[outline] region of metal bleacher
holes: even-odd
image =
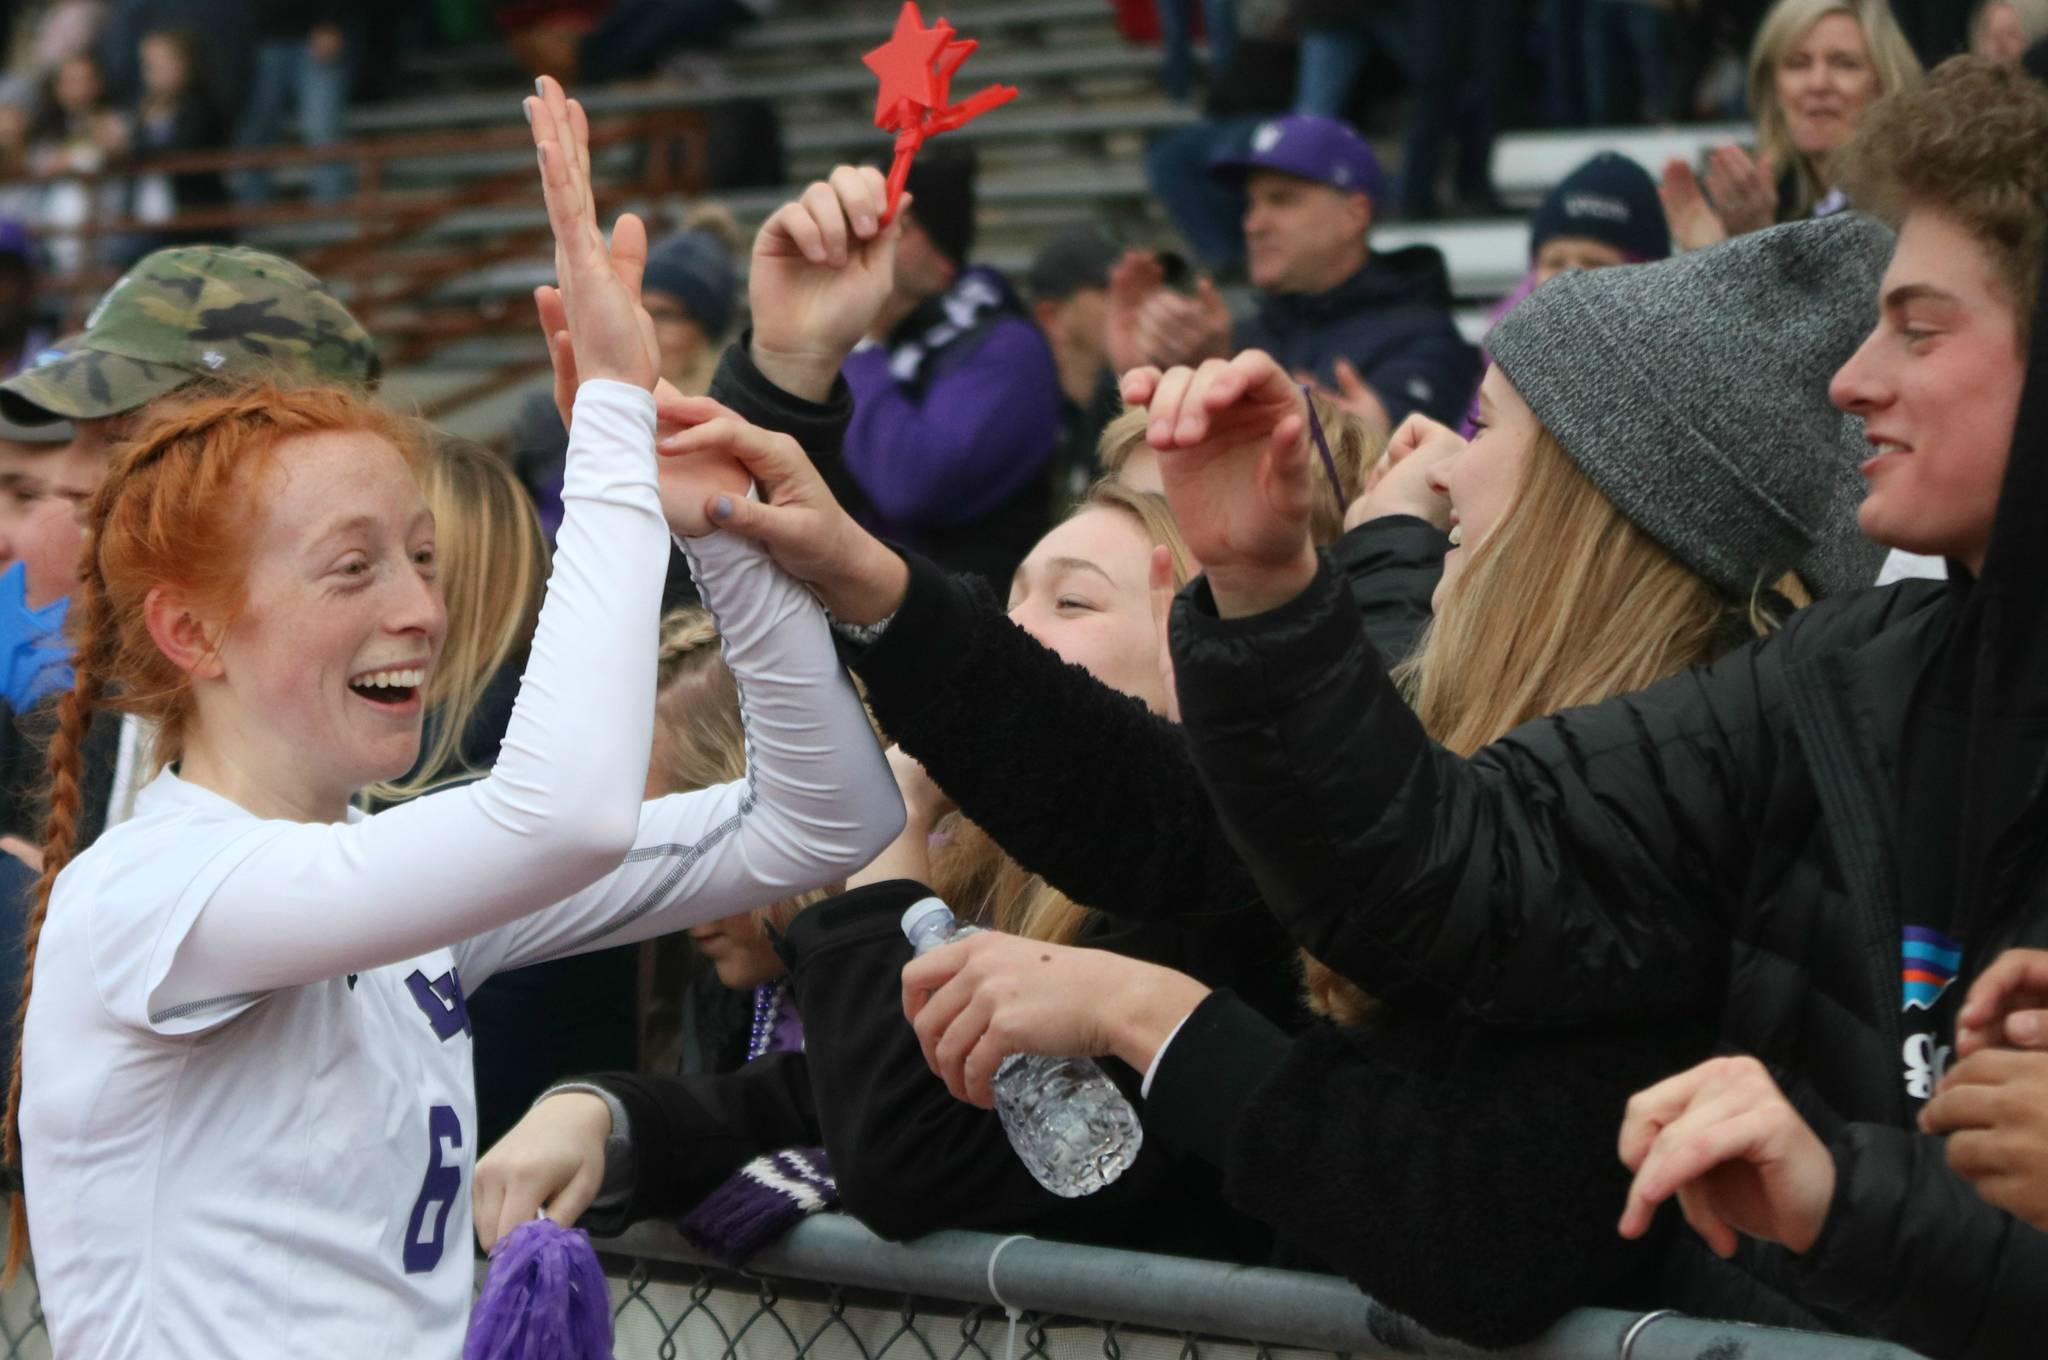
[[[1174,234],[1145,186],[1141,157],[1147,139],[1195,116],[1158,92],[1156,51],[1126,43],[1115,31],[1106,0],[1017,0],[954,10],[926,4],[928,18],[944,14],[983,45],[957,78],[963,90],[999,80],[1020,86],[1018,102],[954,135],[976,141],[982,157],[980,255],[997,266],[1018,269],[1048,232],[1077,221],[1098,220],[1133,244],[1169,244]],[[580,92],[595,120],[705,107],[737,96],[770,100],[781,114],[788,172],[797,183],[821,175],[837,162],[887,149],[887,138],[871,125],[873,81],[858,57],[890,31],[897,0],[840,0],[823,13],[773,18],[743,33],[718,56],[685,60],[658,80]],[[351,135],[368,137],[516,125],[523,82],[500,49],[416,58],[420,85],[489,91],[382,104],[354,114]],[[1496,185],[1510,205],[1526,206],[1583,159],[1600,150],[1619,150],[1655,173],[1672,157],[1690,158],[1739,132],[1723,125],[1678,128],[1516,133],[1502,137],[1493,156]],[[1445,253],[1466,332],[1477,335],[1493,302],[1516,285],[1527,265],[1526,227],[1519,219],[1380,225],[1373,239],[1385,248],[1428,242]],[[442,301],[514,307],[552,267],[544,251],[451,271],[435,294]],[[394,192],[484,180],[519,168],[526,153],[505,147],[393,160],[385,176]],[[543,225],[538,201],[454,209],[436,222],[424,238],[461,253]],[[457,388],[476,370],[503,364],[522,341],[506,335],[452,345],[397,377],[398,385],[426,394]],[[498,394],[443,416],[468,433],[490,436],[500,430],[513,400]],[[718,195],[748,231],[787,196],[787,189],[734,191]],[[344,225],[281,227],[256,236],[286,250],[331,238]],[[634,203],[660,231],[690,205],[674,197]],[[625,167],[631,154],[619,147],[609,161]]]

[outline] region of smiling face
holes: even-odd
[[[1040,539],[1013,578],[1009,600],[1009,617],[1064,660],[1082,666],[1103,683],[1140,699],[1155,712],[1166,712],[1166,693],[1160,667],[1160,638],[1148,584],[1152,544],[1133,516],[1117,509],[1098,507],[1081,510]]]
[[[334,432],[297,436],[279,445],[256,498],[263,511],[254,531],[244,606],[220,643],[216,663],[193,670],[198,719],[187,752],[203,747],[207,760],[239,769],[273,804],[308,811],[336,808],[370,783],[402,776],[418,757],[425,686],[444,638],[445,614],[435,575],[433,520],[412,468],[398,450],[375,434]]]
[[[1793,145],[1806,156],[1825,155],[1839,149],[1849,138],[1863,114],[1880,94],[1879,81],[1860,23],[1850,14],[1837,12],[1823,17],[1784,54],[1775,71],[1775,90]]]
[[[1989,254],[1963,226],[1937,210],[1917,207],[1905,217],[1882,289],[1879,325],[1833,379],[1830,393],[1837,407],[1863,417],[1873,456],[1861,468],[1870,490],[1858,514],[1865,535],[1889,546],[1957,559],[1980,572],[2011,447],[2025,371],[2016,307]]]
[[[1479,395],[1478,419],[1472,441],[1431,469],[1428,479],[1432,487],[1450,502],[1452,549],[1444,560],[1443,573],[1432,600],[1440,605],[1466,566],[1473,550],[1503,517],[1518,489],[1543,426],[1498,365],[1486,373]]]

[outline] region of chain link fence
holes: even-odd
[[[615,1360],[1397,1360],[1454,1360],[1480,1353],[1430,1335],[1335,1277],[972,1233],[944,1231],[908,1244],[886,1243],[844,1215],[814,1216],[739,1272],[709,1263],[666,1227],[646,1224],[599,1244],[611,1283],[616,1323]],[[1885,1343],[1685,1318],[1584,1309],[1512,1355],[1515,1360],[1919,1360]],[[50,1346],[30,1271],[0,1298],[0,1360],[50,1360]]]

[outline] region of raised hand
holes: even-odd
[[[1376,391],[1367,383],[1349,360],[1339,357],[1334,363],[1332,371],[1338,385],[1334,391],[1311,377],[1308,381],[1316,391],[1334,404],[1360,418],[1375,436],[1386,439],[1391,428],[1390,416]]]
[[[2048,949],[2011,949],[2004,952],[1974,980],[1956,1021],[1956,1057],[1965,1060],[1988,1048],[2048,1049]]]
[[[480,1244],[488,1253],[500,1238],[541,1212],[562,1227],[573,1226],[597,1195],[603,1179],[605,1144],[611,1132],[611,1116],[604,1100],[586,1092],[564,1092],[540,1101],[477,1163],[473,1189],[474,1226]]]
[[[1310,538],[1309,513],[1314,488],[1310,478],[1304,396],[1271,357],[1254,349],[1227,361],[1210,359],[1197,369],[1137,370],[1124,377],[1124,400],[1149,408],[1148,443],[1160,453],[1161,477],[1191,554],[1202,564],[1219,611],[1226,617],[1262,612],[1296,596],[1316,574],[1316,559]]]
[[[1363,493],[1347,508],[1343,525],[1347,530],[1382,516],[1409,515],[1426,520],[1440,529],[1449,529],[1450,504],[1431,475],[1443,462],[1466,447],[1466,441],[1453,430],[1420,413],[1411,414],[1393,434],[1382,457],[1367,476]]]
[[[1690,164],[1679,158],[1674,158],[1667,163],[1658,188],[1659,197],[1673,238],[1680,251],[1691,251],[1717,245],[1729,238],[1730,233],[1706,195]]]
[[[795,439],[754,426],[707,398],[681,398],[677,408],[689,427],[656,443],[664,464],[687,464],[700,459],[730,458],[746,470],[760,494],[757,501],[724,492],[713,493],[700,507],[711,523],[762,543],[786,573],[810,586],[832,616],[849,624],[879,623],[899,606],[908,588],[908,569],[903,559],[861,528],[839,504]]]
[[[1739,146],[1726,145],[1714,149],[1709,156],[1706,187],[1727,235],[1732,236],[1763,229],[1774,224],[1777,210],[1777,188],[1770,159],[1767,155],[1754,162]]]
[[[640,304],[639,293],[648,250],[645,226],[631,213],[619,217],[608,245],[598,225],[590,174],[587,118],[580,104],[567,98],[558,82],[546,76],[537,81],[538,94],[524,101],[537,151],[546,206],[555,241],[555,264],[567,331],[572,341],[581,379],[621,380],[652,392],[659,375],[659,351],[653,323]]]
[[[660,494],[665,517],[673,534],[688,537],[703,536],[717,527],[706,517],[705,506],[718,496],[745,498],[752,485],[750,474],[734,459],[712,452],[686,463],[664,460],[658,465]],[[561,291],[545,284],[535,290],[536,307],[553,370],[555,403],[565,430],[572,425],[574,396],[579,380],[574,342],[569,334]],[[723,406],[704,398],[688,399],[665,378],[658,380],[653,390],[657,420],[657,443],[717,414],[731,414]]]
[[[901,213],[885,228],[880,222],[887,203],[886,181],[878,169],[842,165],[770,216],[756,237],[748,285],[754,329],[750,355],[768,378],[787,391],[814,401],[826,397],[845,358],[871,327],[892,292],[896,245],[901,235]]]
[[[1620,1159],[1635,1175],[1618,1228],[1622,1236],[1635,1239],[1647,1231],[1658,1205],[1676,1194],[1687,1222],[1723,1258],[1733,1255],[1740,1235],[1780,1243],[1802,1254],[1817,1240],[1833,1198],[1837,1178],[1832,1156],[1758,1061],[1747,1056],[1711,1060],[1635,1095],[1629,1103],[1619,1141]]]
[[[1231,322],[1228,307],[1207,278],[1199,281],[1195,295],[1189,296],[1163,288],[1152,294],[1141,307],[1138,323],[1138,341],[1148,363],[1163,365],[1194,365],[1208,359],[1226,357],[1229,353]]]
[[[1140,334],[1140,324],[1145,305],[1152,296],[1164,288],[1164,272],[1156,255],[1149,251],[1129,250],[1111,271],[1109,287],[1109,313],[1106,332],[1106,345],[1110,362],[1118,375],[1157,361],[1145,351]]]

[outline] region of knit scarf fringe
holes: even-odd
[[[727,1265],[739,1265],[806,1217],[838,1204],[838,1191],[822,1148],[797,1148],[770,1154],[749,1162],[713,1191],[678,1225],[681,1233],[695,1246]]]

